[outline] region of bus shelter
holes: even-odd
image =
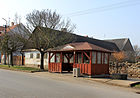
[[[85,74],[90,76],[106,74],[109,74],[109,58],[111,51],[98,46],[93,44],[91,44],[87,42],[82,42],[78,43],[72,43],[62,46],[52,49],[48,51],[49,53],[48,71],[51,72],[62,72],[67,71],[69,72],[73,70],[73,68],[80,68],[80,72],[81,74]]]

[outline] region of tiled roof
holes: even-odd
[[[78,35],[74,35],[76,36],[76,41],[74,42],[87,42],[101,47],[111,51],[120,51],[118,47],[117,47],[115,43],[114,45],[114,43],[101,40],[93,38],[86,37]]]
[[[0,36],[2,36],[5,29],[3,26],[0,26]]]
[[[20,24],[15,25],[11,26],[6,29],[6,32],[8,32],[18,26]]]
[[[4,31],[6,29],[2,26],[0,26],[0,31]]]
[[[109,39],[109,40],[104,40],[109,42],[111,42],[116,44],[118,48],[120,49],[121,51],[124,50],[125,45],[127,44],[128,41],[131,44],[130,40],[129,40],[129,38],[120,38],[120,39]],[[127,50],[130,50],[133,51],[133,47],[132,47],[132,44],[131,47],[128,47]],[[131,50],[130,48],[132,48]],[[128,49],[129,48],[129,49]]]
[[[9,25],[6,29],[6,32],[10,32],[8,31],[12,30],[20,24],[16,24],[18,25],[14,25],[9,27]],[[1,26],[0,27],[0,31],[5,32],[5,27]]]
[[[128,39],[129,38],[123,38],[121,39],[114,39],[106,40],[106,41],[115,43],[121,51],[122,49],[126,43]]]
[[[118,47],[117,47],[115,43],[114,45],[114,43],[101,40],[93,38],[86,37],[71,33],[70,34],[74,37],[73,41],[69,42],[72,43],[87,42],[91,44],[94,44],[95,45],[103,48],[111,51],[120,51]],[[30,45],[26,45],[25,48],[26,49],[32,49],[31,45],[32,47],[31,43],[27,43]],[[44,31],[48,30],[50,28],[40,27],[40,29],[42,29]],[[64,32],[56,30],[53,30],[58,32],[61,33],[60,35],[63,33],[64,33]],[[38,27],[36,27],[33,33],[31,34],[34,34],[36,32],[37,28]],[[38,31],[37,33],[39,33]],[[66,31],[65,33],[67,33]],[[58,36],[60,37],[62,36]]]
[[[93,44],[91,44],[87,42],[81,42],[77,43],[71,43],[61,46],[48,50],[51,51],[68,51],[81,50],[91,50],[100,51],[107,52],[111,52],[111,51],[98,46]]]

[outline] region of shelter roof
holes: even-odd
[[[113,52],[111,51],[96,45],[88,43],[89,42],[79,42],[77,43],[71,43],[61,46],[51,49],[47,50],[50,51],[77,51],[81,50],[79,51],[84,50],[91,50],[98,51],[109,52]]]

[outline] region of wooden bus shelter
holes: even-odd
[[[73,70],[73,68],[80,68],[80,72],[81,74],[85,74],[90,76],[106,74],[109,74],[109,58],[111,51],[108,50],[93,44],[91,44],[87,42],[82,42],[78,43],[72,43],[62,46],[58,47],[58,48],[47,51],[49,52],[49,54],[48,71],[51,72],[60,72],[60,73],[64,71],[68,71],[69,72]]]

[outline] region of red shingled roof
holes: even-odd
[[[0,31],[4,31],[6,29],[2,26],[0,26]]]
[[[15,25],[14,25],[7,28],[6,31],[8,32],[18,26],[19,24]]]
[[[15,25],[14,25],[6,28],[6,32],[8,32],[18,26],[19,24]],[[5,27],[1,26],[0,27],[0,31],[5,31]]]
[[[18,26],[19,24],[15,25],[14,25],[6,28],[6,32],[9,32],[11,30]],[[0,27],[0,33],[1,32],[5,32],[5,27],[1,26]],[[4,33],[1,34],[1,33],[0,34],[1,37]]]

